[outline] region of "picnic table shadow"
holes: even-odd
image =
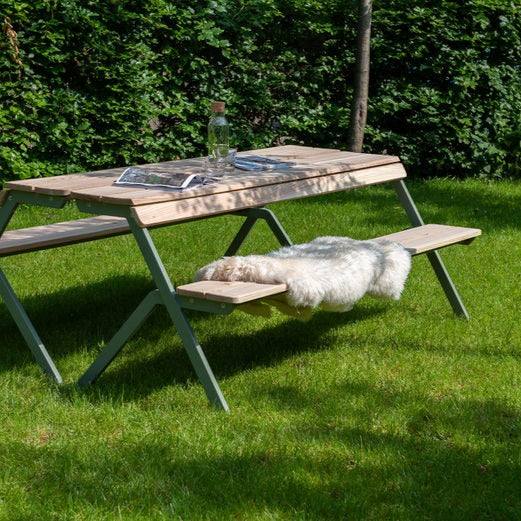
[[[237,326],[224,327],[225,332],[216,334],[206,333],[204,339],[199,338],[203,350],[218,381],[242,372],[256,368],[273,366],[299,353],[326,350],[328,342],[335,342],[325,336],[337,327],[376,316],[385,312],[386,308],[385,303],[376,303],[370,308],[356,309],[346,313],[315,312],[311,320],[304,322],[288,317],[281,323],[274,325],[269,323],[251,333],[237,332]],[[150,357],[141,357],[139,352],[135,352],[135,356],[126,356],[124,362],[111,365],[96,383],[92,384],[93,392],[85,391],[94,400],[103,400],[114,393],[122,393],[126,400],[138,399],[168,385],[185,385],[198,380],[175,329],[166,315],[166,311],[160,307],[138,335],[150,343],[164,334],[166,328],[171,336],[171,346]],[[223,320],[221,316],[195,312],[186,312],[197,336],[201,321],[212,321],[216,323]],[[122,349],[132,350],[133,346],[128,345]],[[139,386],[134,386],[135,379],[139,379]],[[261,316],[254,320],[264,321]]]
[[[111,276],[98,282],[90,282],[85,285],[70,286],[62,289],[22,296],[18,295],[21,303],[51,356],[58,365],[60,360],[76,350],[80,344],[97,345],[104,335],[111,335],[132,311],[146,293],[152,289],[152,282],[144,276]],[[0,359],[0,371],[9,370],[11,366],[35,362],[16,325],[2,300],[0,298],[0,343],[3,347]]]
[[[110,339],[146,294],[153,288],[153,283],[147,277],[121,275],[107,278],[95,283],[67,288],[46,294],[32,295],[21,298],[24,308],[59,370],[64,361],[78,350],[87,348],[95,359],[104,340]],[[222,333],[206,335],[201,345],[218,380],[253,367],[273,365],[299,352],[324,349],[328,346],[323,335],[336,327],[368,318],[385,312],[389,304],[383,301],[374,300],[372,306],[356,307],[348,313],[315,312],[310,321],[304,322],[288,317],[274,325],[269,323],[251,333],[237,332],[237,326],[224,327]],[[147,394],[157,388],[173,384],[186,384],[197,379],[180,339],[164,308],[159,306],[121,352],[136,354],[125,358],[124,363],[110,365],[96,385],[96,395],[115,392],[125,386],[125,397]],[[36,363],[4,304],[0,300],[0,343],[4,346],[0,360],[0,371],[8,371],[13,367]],[[155,344],[167,333],[169,348],[151,356],[142,357],[139,346],[132,352],[135,340]],[[197,335],[200,322],[228,320],[228,317],[193,311],[185,311]],[[72,385],[70,375],[62,373],[65,384],[62,388]],[[140,381],[139,386],[133,385],[137,376]],[[261,316],[253,320],[266,321]],[[233,314],[243,314],[239,310]]]

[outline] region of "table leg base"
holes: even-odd
[[[289,246],[293,244],[290,238],[275,215],[273,211],[264,207],[260,207],[258,208],[253,208],[235,213],[235,215],[243,215],[247,217],[230,245],[224,255],[229,256],[235,255],[247,237],[257,220],[261,219],[265,220],[273,233],[281,245],[282,246]]]
[[[62,378],[54,363],[21,304],[9,283],[2,270],[0,270],[0,295],[4,301],[19,330],[24,338],[34,357],[44,373],[49,379],[59,384],[62,383]]]
[[[172,309],[171,301],[164,302],[158,289],[150,292],[141,302],[77,382],[79,387],[84,388],[96,381],[118,354],[124,346],[136,333],[157,306],[161,305],[165,306],[180,335],[186,351],[210,402],[216,408],[229,412],[229,407],[223,395],[191,327],[183,314],[183,321],[179,317],[179,308]]]

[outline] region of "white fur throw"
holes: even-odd
[[[268,300],[283,312],[309,319],[311,309],[318,307],[333,311],[346,311],[351,309],[356,301],[367,293],[373,296],[399,299],[409,272],[411,263],[410,254],[400,245],[388,240],[380,239],[360,241],[345,237],[318,237],[309,243],[285,247],[265,255],[257,255],[224,257],[205,266],[196,273],[195,280],[243,281],[265,283],[287,283],[288,291],[282,297]],[[256,313],[254,309],[248,308],[244,310]],[[290,311],[286,305],[296,309]]]

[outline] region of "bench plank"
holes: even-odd
[[[287,290],[286,284],[263,284],[251,282],[233,281],[200,281],[176,287],[176,292],[180,295],[188,297],[204,299],[234,304],[240,304],[273,295],[283,293]]]
[[[417,255],[458,243],[468,243],[476,237],[482,234],[480,229],[434,224],[427,224],[380,237],[378,239],[387,239],[399,243],[413,255]]]
[[[312,157],[317,157],[337,152],[340,152],[340,149],[333,149],[313,147],[298,145],[281,145],[283,146],[278,146],[252,150],[241,152],[241,154],[251,154],[258,155],[286,160],[291,160]]]
[[[128,233],[130,230],[126,219],[122,218],[106,216],[96,216],[96,217],[80,219],[66,222],[62,222],[15,230],[5,231],[0,240],[0,257],[60,246]]]

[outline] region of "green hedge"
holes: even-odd
[[[468,0],[432,2],[428,0],[388,0],[375,13],[375,37],[373,43],[373,68],[369,141],[374,149],[387,148],[401,155],[413,171],[421,175],[439,175],[497,177],[521,177],[521,3],[508,0]]]
[[[238,0],[177,2],[165,0],[136,1],[52,0],[0,0],[3,28],[0,44],[0,176],[1,180],[65,173],[111,166],[163,160],[204,153],[209,100],[226,99],[236,144],[242,149],[284,143],[302,143],[345,148],[351,95],[356,25],[356,1],[334,0]],[[439,175],[520,176],[521,104],[521,9],[512,2],[497,0],[440,1],[434,8],[428,0],[374,2],[372,70],[369,116],[364,150],[400,154],[413,174],[424,176]]]

